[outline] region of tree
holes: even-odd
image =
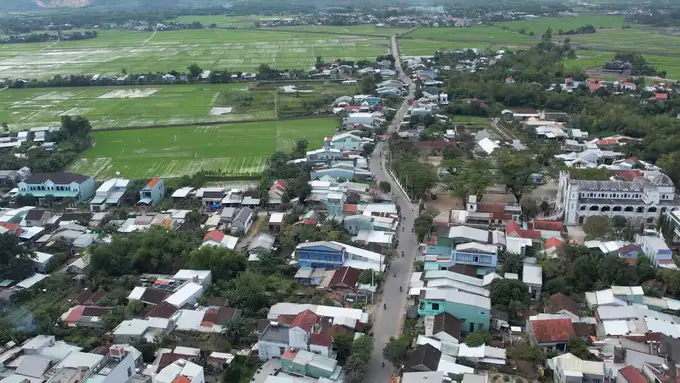
[[[373,349],[373,340],[371,336],[363,335],[353,342],[350,356],[343,367],[346,372],[346,379],[347,383],[362,383],[368,371],[368,363],[370,360]]]
[[[200,66],[195,63],[193,63],[187,67],[187,69],[189,72],[191,76],[191,78],[197,78],[203,71],[203,70]]]
[[[203,246],[191,252],[187,260],[186,267],[199,270],[211,270],[214,279],[230,279],[236,277],[242,271],[246,270],[246,263],[245,259],[242,255],[235,251],[227,248],[214,246]]]
[[[490,290],[490,298],[492,305],[497,305],[502,308],[507,309],[511,301],[516,301],[528,306],[530,303],[531,299],[527,285],[520,280],[512,279],[496,279],[491,283]]]
[[[238,316],[223,324],[223,333],[228,341],[233,345],[237,345],[241,344],[241,338],[248,335],[247,323],[244,317]]]
[[[666,175],[668,175],[675,184],[680,183],[680,152],[675,151],[670,153],[662,154],[658,160],[657,165],[663,169]]]
[[[448,146],[444,148],[443,153],[443,160],[450,160],[458,158],[463,156],[464,154],[461,150],[455,147],[451,146]]]
[[[292,155],[295,158],[304,158],[306,155],[307,150],[309,143],[308,139],[303,138],[301,139],[296,140],[293,148]]]
[[[363,153],[365,157],[369,157],[371,155],[375,148],[375,144],[373,143],[367,143],[362,146]]]
[[[530,188],[534,186],[532,174],[536,173],[540,170],[538,164],[535,160],[530,152],[504,148],[498,148],[492,154],[498,175],[502,181],[511,191],[515,197],[518,204],[522,199],[523,193]]]
[[[421,241],[430,233],[432,226],[434,217],[428,213],[424,213],[417,217],[414,221],[414,230],[420,241]]]
[[[384,279],[384,275],[382,272],[378,272],[372,269],[366,269],[362,270],[359,276],[359,282],[362,284],[371,284],[380,285]]]
[[[468,335],[465,340],[465,345],[472,347],[476,347],[484,345],[490,345],[492,340],[491,334],[487,332],[483,331],[477,331]]]
[[[337,357],[338,363],[342,365],[350,357],[353,341],[353,336],[348,333],[344,332],[340,332],[334,336],[334,341],[337,351]]]
[[[311,192],[311,187],[308,181],[308,174],[301,174],[289,182],[284,195],[289,201],[295,198],[299,198],[302,203]]]
[[[451,178],[447,183],[447,188],[458,198],[466,203],[468,196],[473,195],[477,197],[478,202],[481,200],[487,188],[493,184],[493,175],[492,170],[486,161],[478,160],[468,162],[464,162],[457,160],[448,160],[447,165],[448,169],[451,174]]]
[[[628,222],[626,218],[622,216],[618,215],[616,215],[611,218],[611,223],[613,227],[616,231],[622,231],[626,226]]]
[[[33,261],[35,254],[31,252],[25,247],[20,244],[19,239],[13,232],[0,234],[0,277],[4,279],[22,280],[33,274]]]
[[[589,239],[601,239],[608,238],[612,233],[612,224],[610,218],[606,216],[590,216],[587,220],[583,226],[583,229]]]
[[[501,250],[498,255],[498,264],[501,265],[501,273],[519,273],[523,266],[524,255],[516,253],[511,253],[506,250]]]
[[[380,190],[387,193],[391,192],[391,184],[387,181],[380,181],[379,186]]]
[[[625,285],[629,284],[637,279],[635,275],[635,269],[622,258],[617,255],[608,255],[600,260],[598,269],[601,283],[608,286],[613,285]]]
[[[402,335],[397,338],[391,337],[383,350],[383,357],[387,360],[391,362],[394,366],[398,367],[402,365],[407,355],[410,345],[410,337],[407,335]]]
[[[589,347],[588,343],[581,337],[572,337],[568,339],[567,347],[567,351],[579,358],[583,360],[597,360],[597,357],[589,351],[588,347]]]

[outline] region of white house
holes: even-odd
[[[361,137],[355,135],[350,133],[344,133],[333,136],[331,139],[331,147],[342,150],[352,150],[356,151],[361,150],[363,145],[363,141]]]
[[[121,200],[130,181],[127,179],[114,178],[104,182],[96,191],[94,197],[90,202],[90,210],[93,212],[104,212],[108,207],[115,206],[120,206]]]
[[[557,201],[557,210],[564,214],[564,224],[569,225],[583,224],[590,216],[607,216],[612,217],[617,215],[643,223],[652,224],[656,222],[661,214],[667,211],[675,210],[675,186],[668,176],[658,171],[638,171],[638,176],[631,180],[609,180],[605,181],[593,180],[577,180],[570,177],[569,172],[561,171],[559,178]]]

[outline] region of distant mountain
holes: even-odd
[[[0,0],[0,12],[14,12],[56,8],[72,8],[88,6],[92,6],[115,7],[119,6],[132,7],[163,7],[174,6],[197,7],[205,7],[223,5],[230,3],[226,0]]]

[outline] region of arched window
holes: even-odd
[[[607,212],[611,210],[611,207],[609,206],[603,206],[600,211],[605,212]]]
[[[598,211],[599,209],[600,208],[596,205],[594,205],[590,207],[589,210],[592,211]]]
[[[628,206],[624,208],[624,211],[627,212],[633,212],[634,210],[635,209],[631,206]]]
[[[622,211],[622,207],[620,206],[614,206],[612,210],[613,211],[618,212]]]
[[[636,210],[637,213],[643,213],[644,211],[644,207],[638,207]]]
[[[581,205],[580,208],[581,211],[585,211],[586,210],[586,206],[585,205]]]
[[[653,213],[657,212],[657,208],[655,207],[651,207],[648,209],[648,213]]]

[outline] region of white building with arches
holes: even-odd
[[[571,179],[568,171],[560,171],[557,199],[557,211],[564,213],[564,223],[568,225],[583,224],[590,216],[607,216],[612,217],[618,215],[640,223],[651,224],[656,223],[661,213],[678,209],[679,204],[676,200],[675,186],[669,177],[659,171],[639,171],[639,175],[629,180],[620,180],[613,177],[609,180],[579,180]]]

